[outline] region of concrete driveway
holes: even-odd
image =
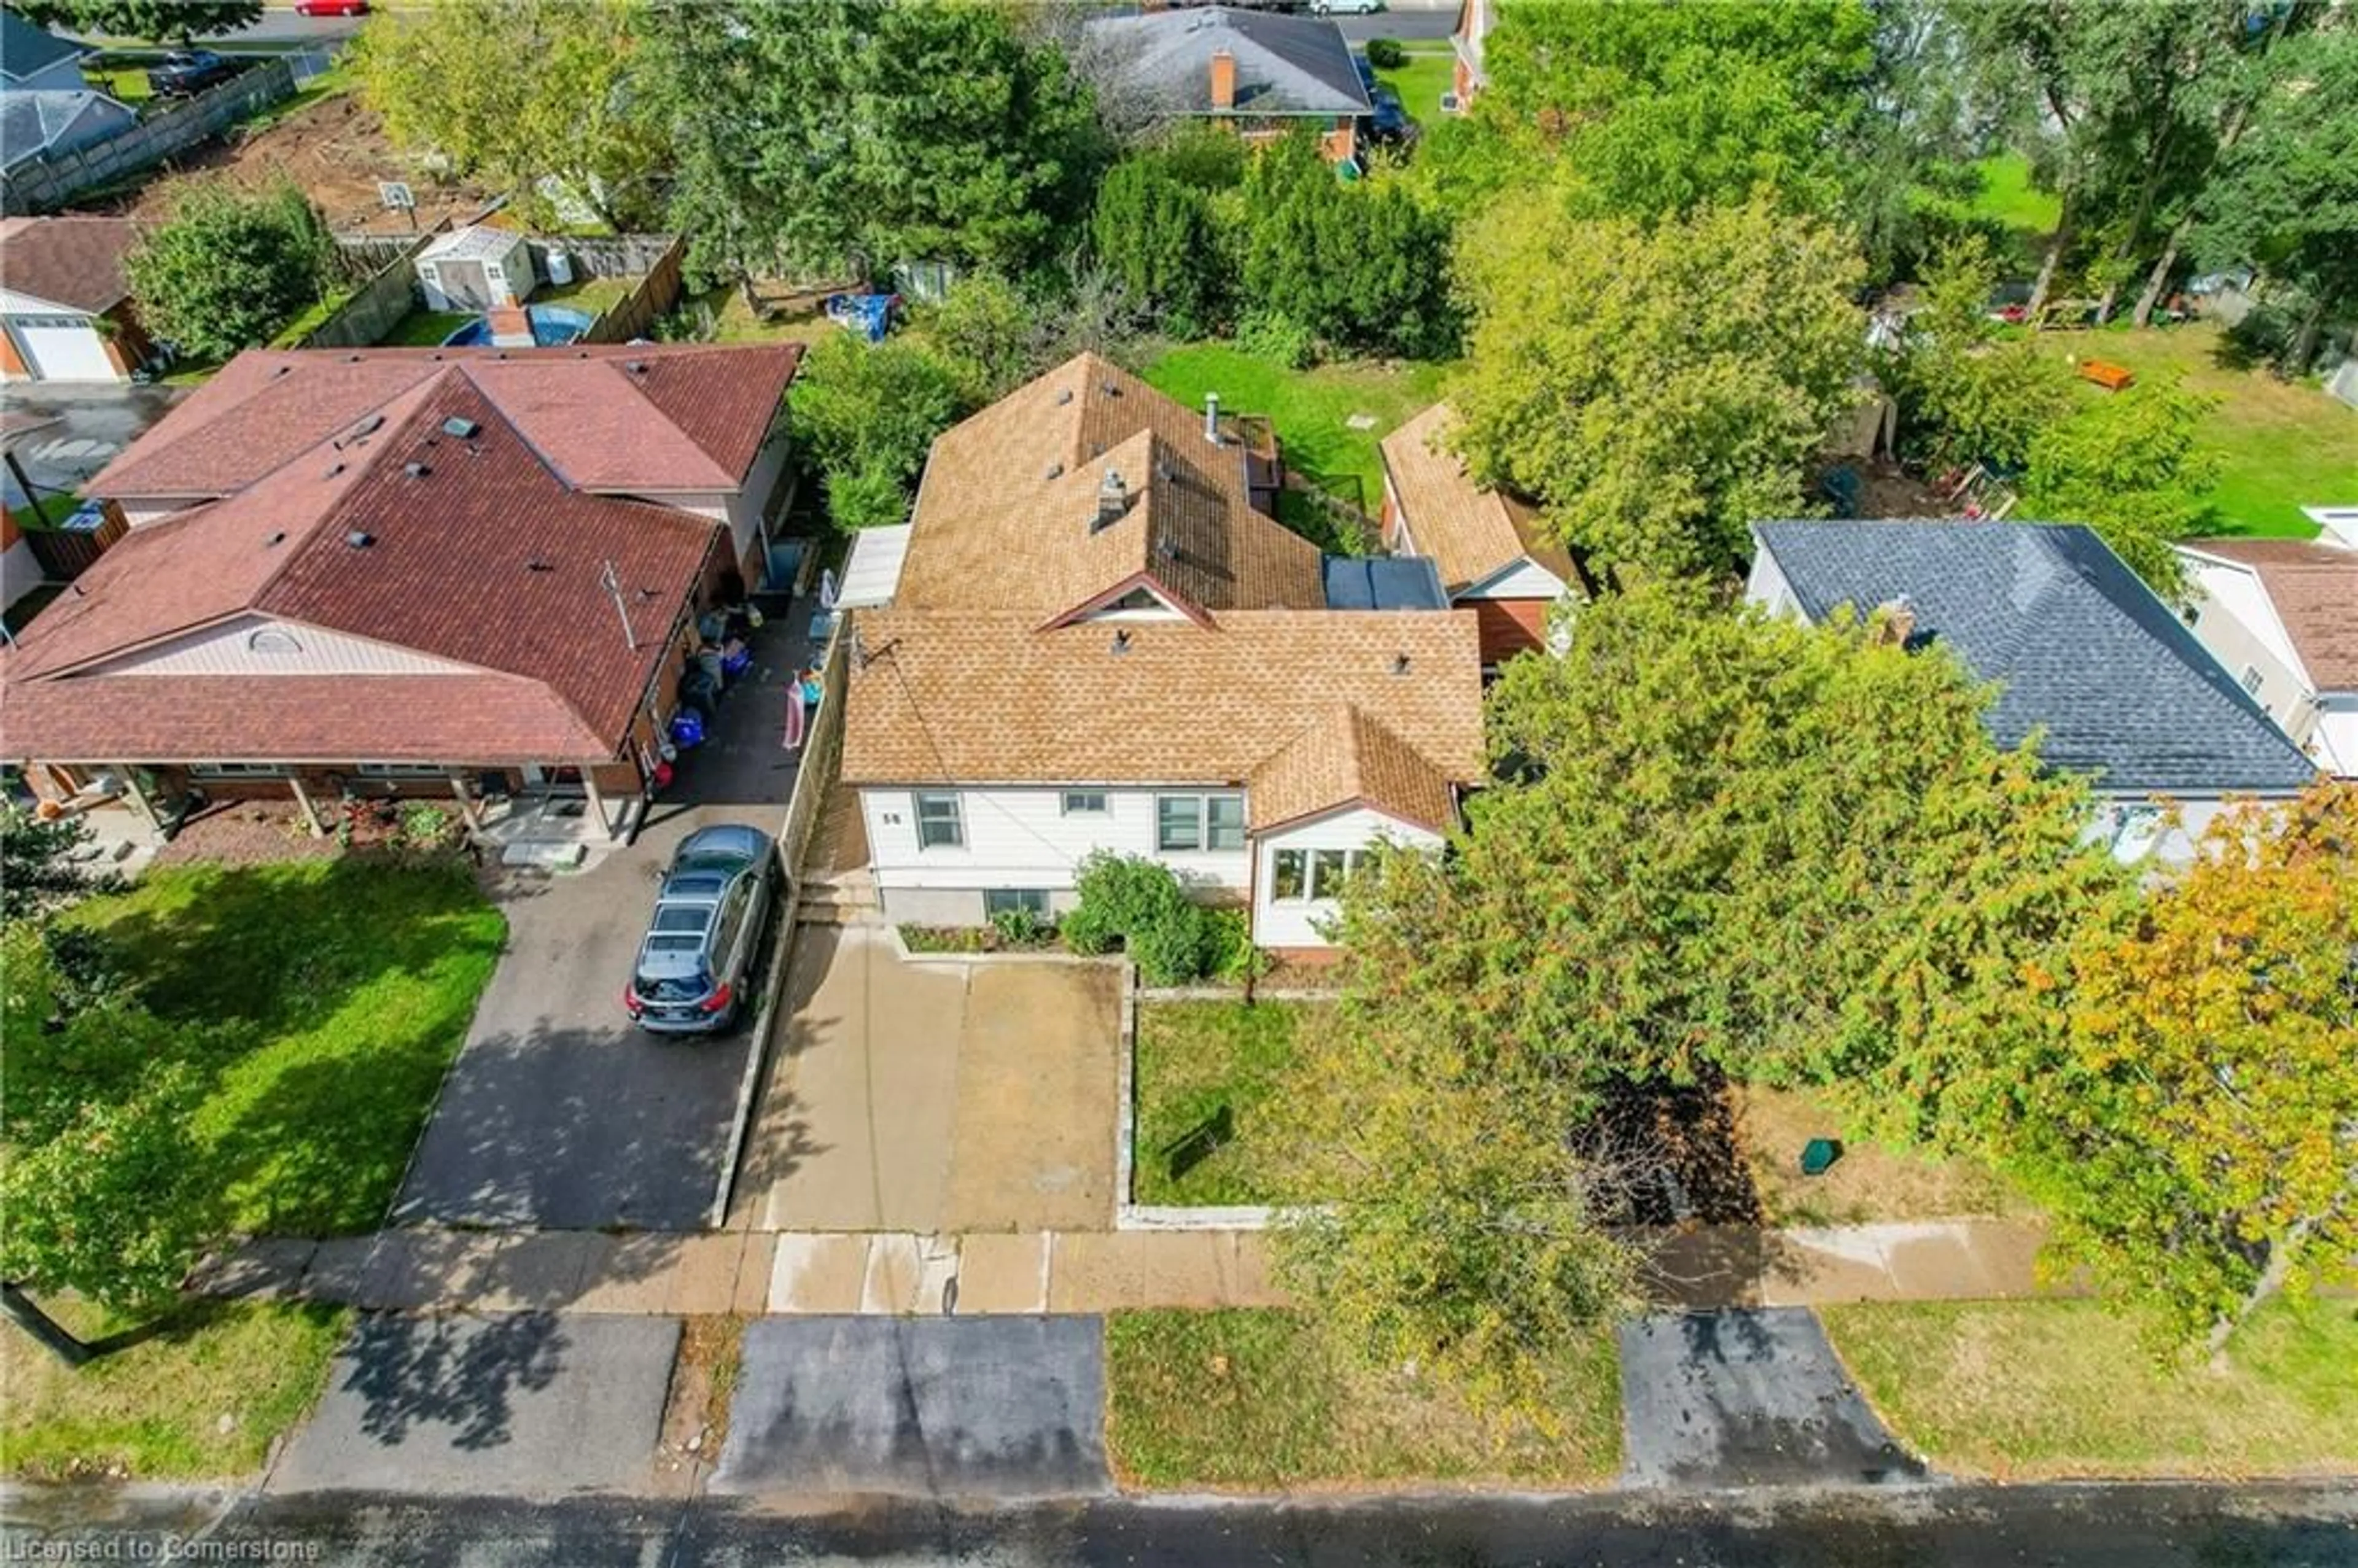
[[[1109,1489],[1103,1439],[1105,1389],[1101,1320],[1090,1317],[903,1318],[872,1317],[767,1317],[748,1326],[725,1447],[711,1488],[719,1493],[882,1494],[1009,1499],[1098,1494]]]
[[[1889,1435],[1853,1384],[1813,1314],[1799,1308],[1724,1310],[1649,1317],[1623,1326],[1618,1336],[1624,1395],[1625,1483],[1632,1486],[1729,1487],[1822,1483],[1850,1484],[1921,1480],[1925,1467]]]
[[[740,1180],[737,1222],[765,1229],[937,1233],[1110,1229],[1119,1076],[1120,971],[1110,966],[1040,963],[954,964],[903,962],[881,927],[807,925],[797,935],[768,1084]]]
[[[7,406],[11,415],[54,421],[12,444],[12,454],[34,486],[44,492],[74,491],[162,417],[187,390],[158,385],[81,385],[70,388],[41,383],[12,383],[7,389]],[[12,474],[4,481],[6,502],[14,505],[23,501]]]
[[[723,699],[711,741],[686,756],[673,797],[655,803],[638,841],[582,873],[509,872],[497,896],[510,923],[509,943],[416,1152],[394,1214],[395,1222],[582,1228],[697,1229],[707,1224],[735,1122],[748,1059],[756,1045],[749,1024],[722,1038],[645,1035],[628,1022],[620,1002],[664,866],[686,834],[710,822],[746,821],[775,832],[793,787],[795,758],[778,748],[773,721],[788,672],[806,657],[802,612],[775,619],[756,641],[757,672]]]

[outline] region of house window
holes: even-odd
[[[2243,689],[2249,695],[2256,695],[2263,684],[2264,678],[2259,667],[2253,665],[2246,665],[2240,676],[2240,683]]]
[[[1244,801],[1240,794],[1173,795],[1157,796],[1157,849],[1163,852],[1241,850],[1246,843]]]
[[[1101,791],[1086,792],[1064,792],[1062,798],[1062,816],[1087,815],[1104,815],[1109,811],[1108,795]]]
[[[446,776],[446,770],[439,765],[427,763],[373,762],[362,762],[354,764],[354,772],[362,777],[426,779],[440,778]]]
[[[189,771],[192,777],[223,779],[246,777],[278,778],[286,776],[287,770],[280,765],[267,762],[210,762],[190,764]]]
[[[1359,869],[1363,852],[1354,849],[1282,849],[1275,852],[1272,864],[1271,894],[1273,902],[1330,901],[1340,897],[1348,878]]]
[[[994,917],[1003,913],[1022,912],[1044,920],[1049,915],[1049,892],[1044,889],[995,889],[984,891],[984,909],[987,917]]]
[[[959,795],[954,794],[919,794],[914,795],[919,849],[963,847],[964,839]]]

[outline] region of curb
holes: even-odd
[[[773,1021],[783,989],[799,923],[795,915],[801,887],[800,879],[788,874],[775,914],[781,927],[769,957],[770,970],[765,978],[761,1003],[750,1026],[752,1037],[740,1085],[730,1136],[707,1218],[708,1230],[723,1230],[763,1080],[768,1067]]]

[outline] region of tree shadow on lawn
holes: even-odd
[[[254,1233],[326,1234],[371,1228],[380,1220],[504,942],[504,924],[458,862],[413,864],[344,857],[336,860],[159,871],[124,898],[85,906],[85,916],[153,1012],[181,1028],[187,1058],[206,1078],[206,1098],[191,1126],[211,1167],[204,1182],[225,1203],[229,1227]]]

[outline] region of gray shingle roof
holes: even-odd
[[[5,163],[9,168],[42,154],[67,152],[136,123],[133,112],[107,95],[92,91],[11,91],[0,92],[0,148],[5,148]]]
[[[2011,748],[2036,727],[2045,730],[2039,754],[2056,767],[2093,774],[2110,791],[2206,794],[2227,790],[2289,793],[2310,783],[2317,770],[2154,593],[2089,529],[2075,525],[1942,521],[1790,522],[1758,523],[1752,531],[1812,622],[1847,603],[1862,612],[1905,594],[1913,604],[1917,634],[1952,648],[1979,678],[2003,686],[1987,720],[1995,740]]]
[[[1368,114],[1373,110],[1340,28],[1330,20],[1208,6],[1103,18],[1088,25],[1089,46],[1113,54],[1116,78],[1127,92],[1179,114],[1214,114],[1209,95],[1212,55],[1225,49],[1236,60],[1236,113],[1243,115]]]
[[[81,55],[82,46],[36,27],[8,11],[0,10],[0,77],[12,81],[23,81],[62,59]]]

